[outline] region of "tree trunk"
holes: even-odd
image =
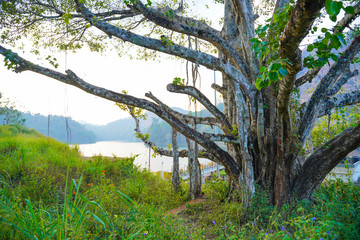
[[[173,162],[172,181],[172,186],[174,191],[177,192],[179,191],[180,186],[179,167],[179,156],[177,138],[177,131],[172,128],[171,127],[172,142],[173,158]]]
[[[189,162],[188,161],[189,173],[189,193],[192,199],[198,198],[202,196],[201,185],[201,170],[200,165],[198,159],[198,144],[193,141],[189,139],[186,139],[188,147],[189,153],[189,158],[188,156]]]

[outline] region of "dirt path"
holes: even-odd
[[[201,198],[199,199],[194,199],[188,202],[183,204],[178,207],[168,211],[165,216],[173,214],[178,214],[182,212],[186,209],[186,205],[189,204],[198,204],[205,201],[207,199],[205,198]]]

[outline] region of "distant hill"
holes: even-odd
[[[82,123],[75,121],[70,118],[68,120],[69,127],[71,131],[71,144],[77,144],[94,143],[98,141],[113,141],[134,142],[138,142],[142,141],[135,137],[135,121],[130,117],[128,118],[118,120],[105,125],[97,125]],[[147,119],[140,122],[140,126],[144,134],[149,132],[151,141],[155,142],[157,146],[161,146],[165,147],[169,144],[171,144],[171,129],[169,124],[159,118],[154,114],[150,112],[147,112]],[[49,136],[63,142],[67,141],[66,121],[65,117],[61,116],[50,115],[49,130]],[[36,130],[46,136],[48,135],[48,117],[40,114],[22,113],[22,116],[25,120],[25,126]],[[208,126],[198,125],[198,131],[214,132],[215,131]],[[207,110],[203,110],[196,113],[200,117],[207,117],[212,115]],[[184,137],[179,135],[178,140],[178,144],[181,146],[185,146],[186,142]],[[188,114],[188,111],[175,107],[174,110],[184,114]],[[222,103],[217,106],[222,110],[224,108]],[[193,112],[189,114],[195,115]]]
[[[115,141],[134,142],[141,141],[134,136],[135,131],[134,133],[135,124],[133,119],[131,118],[124,118],[126,119],[121,119],[110,123],[105,125],[98,125],[86,124],[84,125],[85,129],[94,133],[97,139],[97,141]]]
[[[68,121],[69,127],[71,131],[71,139],[70,143],[73,144],[89,143],[93,143],[97,141],[97,137],[93,132],[86,129],[84,125],[80,124],[80,123],[69,118]],[[58,140],[62,142],[67,142],[66,119],[62,116],[57,116],[51,115],[50,117],[49,132],[49,136]],[[36,130],[42,133],[46,136],[48,135],[48,116],[44,116],[40,114],[23,113],[22,116],[25,120],[25,126]]]

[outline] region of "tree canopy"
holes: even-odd
[[[360,146],[360,121],[356,122],[309,154],[303,154],[317,118],[330,114],[334,108],[355,105],[360,102],[360,91],[355,89],[346,92],[342,90],[347,81],[358,74],[354,67],[359,60],[360,42],[359,21],[360,1],[310,0],[291,1],[287,0],[267,1],[233,0],[214,1],[225,10],[220,29],[212,28],[210,21],[187,14],[191,7],[187,1],[173,1],[165,2],[132,0],[128,1],[96,0],[27,0],[11,1],[2,0],[0,13],[1,37],[0,53],[4,56],[6,66],[15,72],[32,71],[74,86],[94,95],[128,106],[129,113],[135,115],[137,107],[154,113],[168,123],[173,129],[202,146],[204,150],[198,154],[223,165],[234,186],[243,189],[244,195],[251,196],[255,189],[255,183],[270,190],[273,202],[281,204],[295,197],[308,198],[329,172],[350,152]],[[208,109],[213,117],[199,117],[176,112],[151,93],[144,94],[150,100],[138,98],[90,84],[69,68],[64,73],[56,69],[56,60],[51,57],[47,58],[52,67],[48,68],[25,59],[16,53],[15,49],[23,38],[30,39],[33,44],[31,51],[35,54],[41,54],[40,47],[71,51],[87,46],[94,51],[100,51],[111,46],[121,53],[126,52],[128,44],[139,47],[142,58],[146,59],[164,53],[190,62],[222,73],[222,85],[212,84],[213,88],[223,95],[225,111],[220,111],[201,91],[191,84],[187,85],[180,79],[176,79],[166,87],[168,91],[188,95]],[[302,105],[298,98],[301,86],[318,78],[315,89]],[[203,133],[196,129],[197,123],[221,127],[222,134]],[[310,37],[315,40],[305,48],[300,45]],[[222,149],[215,141],[225,141],[228,148]],[[164,151],[163,154],[173,155],[172,151]]]

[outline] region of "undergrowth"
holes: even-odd
[[[95,156],[89,161],[84,160],[76,147],[70,147],[26,128],[17,126],[0,126],[0,239],[360,239],[360,188],[352,183],[346,183],[340,180],[331,181],[319,188],[314,195],[312,201],[307,200],[295,202],[280,207],[272,206],[266,191],[258,189],[248,209],[239,202],[227,202],[228,184],[217,177],[202,188],[207,196],[206,202],[188,206],[185,211],[177,216],[165,214],[169,210],[175,208],[188,200],[186,192],[188,186],[183,183],[181,193],[174,193],[171,188],[171,183],[158,177],[147,171],[139,169],[133,164],[134,158],[109,160],[101,156]]]

